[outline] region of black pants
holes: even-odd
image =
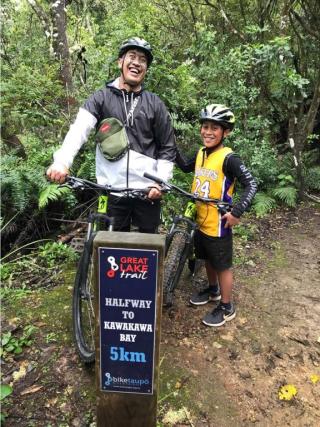
[[[148,201],[150,200],[143,200],[135,198],[121,197],[110,195],[108,199],[108,210],[107,212],[109,216],[114,218],[114,231],[130,231],[131,225],[138,227],[139,232],[148,233],[156,233],[160,222],[160,200]]]

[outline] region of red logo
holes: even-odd
[[[106,123],[102,125],[100,129],[101,132],[107,132],[109,131],[111,127],[110,124]]]

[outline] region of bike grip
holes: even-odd
[[[158,177],[157,177],[146,172],[142,175],[145,177],[156,182],[156,183],[161,184],[159,185],[165,184],[163,180]]]

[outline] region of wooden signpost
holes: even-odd
[[[136,233],[108,232],[99,232],[94,241],[95,287],[96,339],[97,427],[156,427],[156,420],[159,356],[163,268],[165,237],[160,235]]]

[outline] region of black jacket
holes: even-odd
[[[164,104],[157,95],[142,89],[140,92],[131,92],[129,93],[125,90],[121,90],[107,83],[105,87],[93,93],[89,99],[84,103],[83,108],[90,112],[98,120],[97,127],[102,120],[109,117],[115,117],[125,124],[130,144],[130,148],[137,152],[152,158],[166,160],[174,162],[176,153],[174,134],[169,114]],[[136,97],[140,97],[133,113],[133,119],[127,117],[133,102]]]

